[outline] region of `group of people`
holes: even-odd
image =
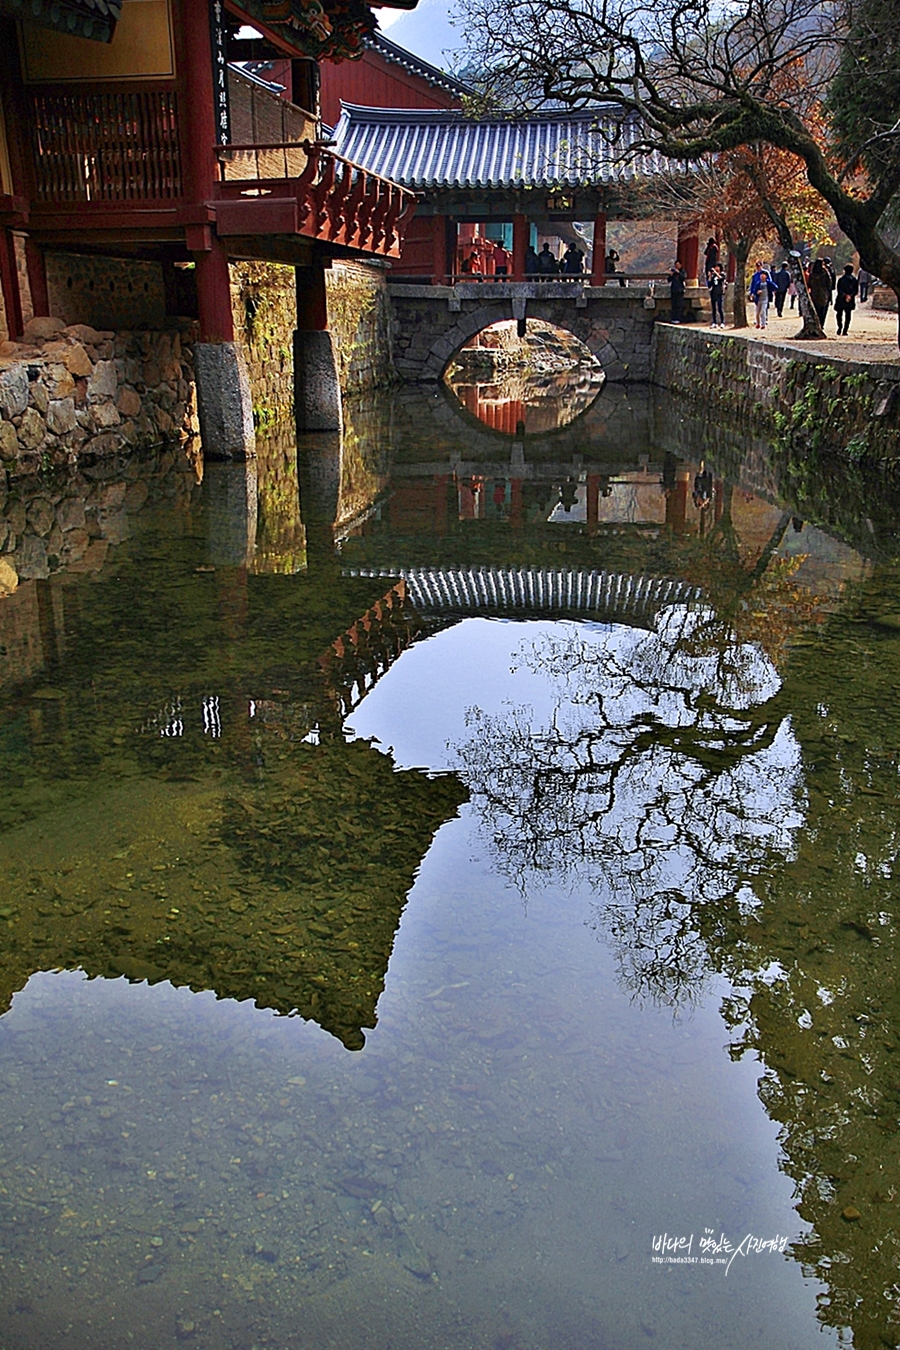
[[[530,246],[526,249],[525,276],[539,278],[558,275],[578,276],[584,273],[585,253],[573,242],[569,243],[561,259],[557,258],[551,249],[550,244],[546,241],[539,252]],[[474,277],[491,276],[498,281],[510,275],[512,268],[512,256],[501,242],[496,242],[486,251],[473,248],[461,264],[461,271],[465,276]]]
[[[806,261],[802,263],[811,301],[823,326],[827,311],[833,302],[839,337],[849,332],[851,316],[858,300],[864,301],[874,277],[861,267],[857,276],[851,264],[846,265],[838,278],[829,258],[823,257],[810,264]],[[757,262],[749,284],[749,298],[754,302],[757,329],[767,328],[769,306],[774,303],[777,315],[782,317],[787,299],[792,310],[797,302],[797,286],[786,261],[775,271],[762,259]],[[728,283],[722,266],[718,243],[710,237],[704,252],[706,285],[710,296],[712,314],[711,327],[724,327],[724,301]],[[671,322],[682,323],[686,278],[684,266],[677,260],[669,273]]]
[[[545,242],[539,253],[530,245],[526,251],[525,268],[526,276],[539,278],[557,275],[565,275],[578,276],[584,273],[585,253],[573,242],[569,243],[560,260],[552,252],[549,242]]]

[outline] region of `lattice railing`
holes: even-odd
[[[129,91],[79,92],[38,90],[32,93],[33,152],[37,200],[45,202],[121,202],[178,198],[181,194],[181,170],[177,123],[176,95],[174,91]]]

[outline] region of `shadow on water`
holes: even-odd
[[[690,1345],[758,1343],[757,1314],[696,1283],[662,1295],[643,1253],[652,1229],[699,1223],[707,1211],[654,1208],[653,1165],[634,1142],[637,1102],[672,1095],[670,1052],[655,1069],[647,1037],[700,1035],[680,1013],[719,998],[734,1058],[759,1059],[759,1096],[772,1122],[799,1216],[787,1250],[818,1290],[818,1325],[845,1331],[862,1350],[897,1344],[896,1206],[900,1205],[896,871],[900,724],[900,557],[894,489],[856,469],[782,463],[765,443],[662,395],[608,387],[575,424],[515,439],[465,425],[441,392],[404,389],[351,404],[344,437],[270,438],[256,464],[198,467],[172,453],[5,488],[0,526],[21,584],[0,602],[0,930],[0,1072],[22,1075],[15,1036],[33,974],[55,970],[187,988],[309,1020],[355,1051],[381,1019],[388,969],[425,971],[411,1022],[388,1062],[355,1056],[378,1081],[352,1129],[340,1123],[339,1094],[358,1092],[333,1065],[310,1092],[311,1148],[338,1151],[298,1182],[287,1156],[302,1127],[288,1102],[234,1106],[252,1121],[219,1158],[211,1144],[223,1105],[185,1116],[190,1164],[133,1158],[109,1073],[97,1122],[77,1089],[61,1088],[40,1140],[7,1145],[13,1199],[37,1226],[26,1236],[0,1203],[0,1249],[42,1275],[20,1279],[11,1345],[50,1343],[65,1318],[53,1263],[60,1254],[70,1282],[86,1261],[81,1216],[106,1233],[103,1203],[55,1180],[42,1200],[28,1198],[27,1179],[61,1144],[95,1173],[172,1187],[173,1198],[115,1212],[130,1241],[160,1243],[126,1263],[111,1238],[96,1248],[102,1287],[165,1291],[182,1259],[191,1307],[147,1306],[148,1325],[218,1348],[285,1334],[297,1303],[340,1287],[351,1309],[342,1344],[378,1345],[361,1330],[379,1290],[406,1279],[409,1305],[434,1290],[444,1321],[412,1316],[409,1345],[546,1345],[547,1329],[507,1283],[511,1323],[484,1306],[496,1236],[571,1218],[587,1186],[618,1244],[557,1321],[560,1346],[633,1345],[638,1303]],[[599,1020],[579,1032],[537,955],[518,983],[507,936],[478,936],[493,902],[465,861],[477,844],[487,873],[523,900],[549,951],[568,921],[583,995]],[[409,890],[460,810],[474,832],[440,883],[440,910],[458,910],[470,947],[396,950]],[[715,1162],[725,1121],[713,1125],[697,1177],[723,1177],[718,1214],[753,1229],[762,1193]],[[561,1100],[511,1047],[552,1035],[552,1058],[584,1052]],[[584,1150],[570,1176],[547,1121],[558,1117],[574,1133],[584,1091]],[[426,1079],[451,1064],[453,1083],[416,1135]],[[240,1101],[256,1073],[243,1050],[220,1088]],[[420,660],[424,672],[392,722],[390,691]],[[590,1004],[590,969],[611,952],[616,979]],[[476,682],[493,660],[506,672],[496,699]],[[223,1177],[249,1165],[249,1190],[237,1200]],[[671,1166],[670,1122],[647,1142]],[[793,1339],[812,1346],[816,1322],[798,1313]],[[169,1067],[181,1085],[193,1074],[184,1046]],[[60,1044],[48,1002],[42,1054]],[[237,1284],[200,1292],[220,1265]],[[316,1347],[338,1332],[325,1303]],[[534,1252],[508,1248],[529,1281]],[[34,1310],[42,1279],[52,1286],[43,1320]],[[410,1157],[420,1160],[413,1189],[402,1190]],[[584,957],[583,921],[600,942]],[[409,941],[426,918],[405,913]],[[216,1225],[215,1257],[198,1255]],[[284,1268],[297,1285],[266,1283]],[[584,906],[567,921],[567,895]]]

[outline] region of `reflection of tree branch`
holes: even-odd
[[[472,708],[467,716],[468,738],[456,747],[457,767],[467,781],[500,870],[524,897],[532,884],[586,882],[602,893],[595,919],[616,947],[622,979],[636,992],[673,1004],[690,997],[706,965],[696,906],[736,898],[744,879],[774,847],[790,848],[791,809],[798,796],[795,759],[785,740],[774,671],[759,650],[733,649],[726,659],[686,655],[684,641],[705,615],[673,609],[650,634],[615,629],[601,640],[545,638],[522,651],[517,661],[559,686],[550,723],[538,726],[529,707],[513,707],[496,716]],[[772,789],[783,806],[772,825]]]

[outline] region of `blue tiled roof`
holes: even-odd
[[[342,115],[334,134],[339,153],[372,171],[412,189],[447,188],[503,188],[532,187],[550,189],[632,182],[659,172],[660,160],[656,155],[627,156],[627,149],[639,139],[637,124],[614,108],[541,114],[515,120],[471,120],[455,110],[377,109],[342,103]]]

